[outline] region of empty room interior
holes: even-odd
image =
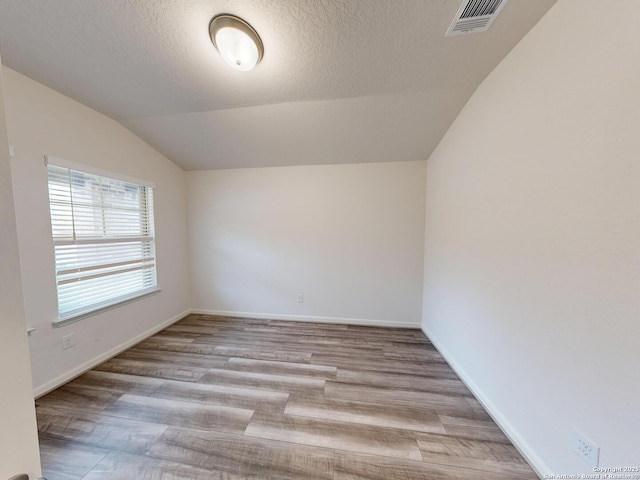
[[[354,480],[596,478],[640,478],[640,45],[638,0],[51,0],[0,0],[0,338],[0,480],[257,479]]]

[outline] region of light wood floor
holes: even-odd
[[[538,478],[421,332],[410,330],[223,318],[192,314],[171,327],[36,401],[44,475],[50,480],[138,480],[217,479],[392,480],[435,479],[478,480],[534,479]]]

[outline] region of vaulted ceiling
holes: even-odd
[[[427,158],[478,85],[556,1],[552,0],[509,0],[488,32],[455,37],[443,36],[463,0],[0,0],[0,42],[3,64],[116,119],[183,168],[194,169],[418,160]],[[230,12],[247,20],[259,33],[266,48],[263,60],[253,71],[243,73],[229,68],[215,50],[209,38],[208,25],[213,15]]]

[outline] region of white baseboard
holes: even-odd
[[[98,365],[106,361],[147,338],[164,329],[191,313],[191,310],[187,310],[165,321],[111,349],[101,354],[46,383],[35,388],[33,397],[37,398],[42,396],[79,376]]]
[[[549,472],[551,471],[526,440],[520,434],[500,410],[495,405],[491,400],[470,377],[450,353],[449,351],[436,341],[422,325],[421,330],[442,356],[495,422],[529,464],[540,479],[544,478],[544,472]]]
[[[406,328],[420,329],[420,324],[416,322],[395,322],[383,320],[369,319],[334,317],[328,317],[301,315],[278,314],[270,313],[241,312],[233,311],[226,311],[199,309],[192,309],[190,313],[199,314],[259,319],[322,323],[385,327]]]

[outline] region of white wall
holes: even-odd
[[[425,161],[392,163],[240,169],[188,172],[192,305],[196,310],[240,313],[274,318],[413,326],[420,326],[424,230]],[[304,303],[296,303],[297,293],[304,294]]]
[[[11,175],[4,107],[2,75],[0,71],[0,337],[2,344],[0,351],[0,381],[2,385],[0,392],[0,478],[4,479],[19,473],[27,473],[35,476],[41,474],[37,435],[26,327],[23,307],[17,234],[11,180]]]
[[[15,148],[15,157],[12,163],[14,192],[27,325],[37,328],[30,338],[34,384],[37,394],[52,388],[96,362],[107,357],[145,333],[154,330],[184,314],[189,307],[187,264],[186,190],[183,171],[115,121],[5,67],[5,95],[9,141]],[[45,154],[131,176],[155,182],[155,219],[157,239],[158,282],[163,292],[59,328],[53,328],[52,323],[57,314],[53,251],[50,228],[46,169],[42,160]],[[75,333],[76,347],[63,351],[61,347],[61,336]]]
[[[592,469],[571,452],[571,428],[577,427],[601,448],[601,466],[634,466],[640,463],[640,109],[640,36],[637,31],[640,1],[560,0],[480,86],[427,163],[425,284],[423,328],[461,372],[544,473],[588,473]]]

